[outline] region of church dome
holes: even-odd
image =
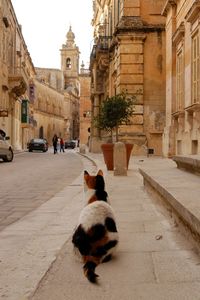
[[[67,41],[72,42],[74,42],[75,36],[73,32],[72,31],[71,27],[70,25],[69,31],[67,33],[66,38],[67,36]]]

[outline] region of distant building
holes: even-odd
[[[0,129],[4,130],[9,137],[14,149],[25,149],[29,140],[34,137],[46,137],[51,144],[52,137],[55,133],[65,139],[72,139],[79,138],[79,130],[80,122],[79,115],[80,93],[79,70],[79,49],[75,43],[75,36],[70,26],[66,36],[66,42],[60,50],[61,60],[61,69],[39,68],[35,68],[23,37],[21,27],[18,23],[11,0],[0,1]]]
[[[59,115],[64,122],[63,127],[59,122],[51,124],[48,124],[48,127],[51,132],[63,137],[65,139],[75,139],[79,138],[79,108],[80,94],[79,71],[79,49],[75,43],[75,36],[70,26],[69,30],[66,36],[66,43],[62,45],[62,48],[60,49],[61,61],[61,69],[36,68],[36,79],[42,84],[50,88],[49,92],[55,100],[54,96],[56,91],[62,95],[63,99],[62,108],[59,112],[63,115]],[[48,103],[48,93],[46,93],[46,100]],[[55,105],[57,105],[55,101]]]

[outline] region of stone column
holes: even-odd
[[[123,176],[127,176],[127,164],[126,151],[125,144],[121,142],[116,142],[114,146],[114,154],[113,158],[114,164],[114,175]]]

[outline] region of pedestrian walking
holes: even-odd
[[[57,148],[58,138],[56,134],[54,134],[52,141],[53,142],[54,154],[58,153],[57,152]]]
[[[65,152],[64,147],[64,142],[63,138],[60,138],[60,152],[63,152],[61,151]]]

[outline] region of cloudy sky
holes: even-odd
[[[89,63],[89,58],[93,43],[93,37],[91,24],[92,16],[92,0],[11,0],[19,23],[22,25],[22,32],[33,62],[35,67],[58,68],[60,69],[60,51],[62,44],[66,42],[66,33],[68,32],[70,24],[72,26],[72,30],[75,35],[75,41],[81,53],[80,56],[80,62],[84,61],[86,68]]]

